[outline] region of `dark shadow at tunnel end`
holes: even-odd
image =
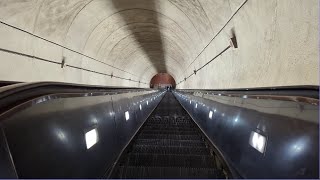
[[[159,26],[156,26],[156,28],[152,28],[152,31],[137,31],[137,27],[131,24],[139,23],[144,24],[147,27],[143,27],[143,25],[139,26],[141,29],[148,28],[148,23],[157,25],[159,24],[158,18],[158,14],[155,10],[156,6],[155,0],[150,0],[146,1],[150,10],[141,8],[142,9],[136,8],[129,8],[128,3],[132,3],[132,1],[122,0],[112,0],[113,5],[127,26],[128,29],[132,35],[139,46],[145,54],[153,67],[156,69],[157,73],[166,73],[167,71],[165,57],[164,45],[162,40],[162,36],[160,31]],[[139,13],[146,13],[147,17],[146,15],[137,22],[132,22],[135,14],[140,17]],[[133,16],[131,15],[133,11]]]

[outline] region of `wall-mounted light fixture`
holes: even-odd
[[[87,149],[91,148],[92,146],[98,142],[98,136],[97,129],[93,129],[85,133],[85,137],[86,145]]]
[[[129,112],[127,110],[125,113],[125,117],[126,121],[128,121],[130,117],[129,114]]]
[[[250,136],[249,143],[250,145],[261,153],[264,153],[266,148],[267,138],[264,136],[254,131],[252,131]]]
[[[209,113],[209,118],[212,119],[213,113],[211,110]]]

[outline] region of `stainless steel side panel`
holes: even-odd
[[[203,97],[181,92],[175,92],[175,96],[192,117],[195,121],[208,137],[217,147],[232,168],[245,178],[319,178],[319,111],[319,106],[300,102],[259,99],[255,100],[243,98],[242,100],[234,97],[221,97],[217,96],[213,97],[205,96]],[[262,152],[256,149],[261,143]]]
[[[108,168],[112,166],[121,151],[144,121],[147,117],[153,108],[157,105],[161,98],[160,96],[146,107],[145,103],[142,103],[143,111],[140,112],[137,104],[146,99],[150,99],[152,96],[160,94],[160,92],[154,92],[142,94],[131,93],[97,96],[78,97],[66,98],[59,98],[42,102],[37,100],[29,107],[22,108],[13,114],[2,119],[1,122],[13,159],[17,172],[19,178],[97,178],[102,176]],[[88,149],[87,148],[85,134],[94,128],[98,135],[98,142]],[[130,114],[130,119],[126,121],[124,115],[127,110]],[[3,177],[9,177],[5,175]]]

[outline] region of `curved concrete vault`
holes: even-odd
[[[57,81],[87,84],[115,86],[148,87],[152,77],[159,73],[170,73],[178,83],[177,88],[241,88],[289,85],[318,85],[319,79],[318,44],[318,0],[305,1],[297,0],[270,0],[266,1],[250,0],[52,0],[5,0],[0,2],[0,49],[1,64],[0,69],[0,80],[25,81]],[[229,45],[232,28],[236,33],[239,48],[228,50],[197,73],[184,81],[183,80]],[[63,58],[67,66],[60,67]]]

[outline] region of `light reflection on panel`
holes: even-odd
[[[65,133],[61,130],[57,130],[56,132],[57,136],[60,140],[64,142],[65,140],[66,142],[66,137]]]
[[[209,113],[209,118],[212,119],[213,112],[211,110]]]
[[[129,112],[127,110],[125,113],[125,117],[126,121],[128,121],[130,117],[129,114]]]
[[[264,153],[265,152],[267,140],[266,137],[256,132],[252,131],[250,136],[249,143],[250,145],[261,153]]]
[[[97,131],[96,129],[93,129],[89,131],[85,134],[86,145],[87,149],[91,148],[94,144],[96,144],[98,140],[98,136]]]

